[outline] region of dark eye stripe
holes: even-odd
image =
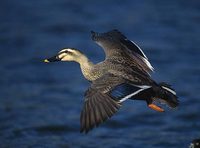
[[[68,52],[66,51],[61,51],[63,52],[59,52],[59,54],[66,53]]]
[[[71,54],[73,53],[67,50],[65,51],[59,52],[59,54],[65,53],[70,54]]]

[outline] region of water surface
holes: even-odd
[[[200,38],[199,36],[200,32],[199,26],[200,22],[200,1],[157,1],[153,0],[145,1],[120,0],[100,1],[85,0],[85,1],[54,0],[33,1],[22,0],[18,1],[2,1],[0,7],[0,14],[1,18],[0,29],[0,71],[1,75],[0,80],[0,148],[25,148],[30,147],[44,148],[90,147],[107,147],[111,148],[120,147],[130,147],[139,148],[143,147],[154,148],[180,148],[187,147],[192,140],[200,137],[200,116],[199,112],[200,104],[200,66],[200,52],[199,48]],[[89,84],[82,76],[78,65],[74,63],[58,63],[46,64],[41,62],[43,58],[51,56],[64,47],[74,47],[79,49],[88,55],[92,61],[98,62],[104,59],[104,55],[103,50],[90,40],[90,31],[92,30],[101,32],[110,30],[115,28],[118,29],[141,47],[149,58],[156,71],[151,76],[158,81],[166,81],[172,84],[177,91],[181,103],[179,108],[174,110],[166,109],[166,113],[158,113],[147,108],[145,102],[131,101],[126,102],[118,113],[110,120],[103,124],[97,129],[95,129],[87,135],[79,133],[79,117],[83,102],[83,95]]]

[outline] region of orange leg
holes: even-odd
[[[154,104],[148,104],[148,107],[159,112],[165,112],[163,111],[165,110],[160,107]]]

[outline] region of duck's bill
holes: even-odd
[[[44,62],[48,63],[49,62],[56,62],[61,60],[58,56],[54,56],[50,58],[44,60]]]

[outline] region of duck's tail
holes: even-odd
[[[162,112],[165,110],[153,103],[159,102],[157,103],[165,104],[170,107],[173,108],[177,107],[179,104],[178,98],[174,89],[170,88],[172,87],[166,83],[163,82],[158,84],[154,83],[155,84],[151,86],[143,85],[142,86],[131,84],[123,84],[116,87],[114,88],[116,89],[112,90],[111,94],[114,99],[119,100],[119,102],[123,102],[128,99],[135,100],[145,100],[147,103],[148,107],[157,111]]]
[[[161,103],[167,104],[169,107],[174,108],[178,106],[179,105],[179,101],[175,91],[169,84],[162,82],[163,83],[159,83],[159,87],[157,87],[154,89],[155,95],[155,99],[152,101],[159,101]]]

